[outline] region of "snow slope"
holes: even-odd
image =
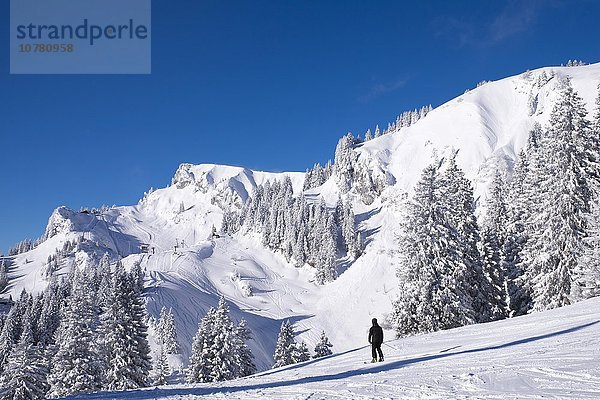
[[[476,325],[386,342],[383,347],[386,359],[383,363],[363,364],[364,360],[370,360],[370,348],[362,347],[324,358],[261,373],[251,377],[217,384],[179,385],[128,392],[116,392],[74,397],[78,399],[200,399],[472,399],[600,399],[600,299],[596,298],[568,307],[512,319]]]
[[[485,84],[462,95],[435,109],[411,126],[359,145],[356,151],[375,176],[384,175],[390,184],[372,204],[366,205],[353,195],[357,225],[366,244],[363,255],[351,264],[345,259],[338,259],[340,276],[335,282],[322,286],[314,284],[312,268],[293,268],[283,257],[264,248],[258,238],[244,233],[230,237],[210,238],[212,227],[220,228],[224,210],[238,209],[258,184],[290,177],[296,196],[301,193],[304,174],[295,172],[273,173],[254,171],[245,168],[207,164],[198,165],[182,164],[176,172],[170,186],[146,193],[137,205],[110,208],[97,213],[81,213],[62,207],[57,209],[50,218],[46,232],[47,240],[31,251],[14,257],[8,293],[16,298],[22,289],[39,292],[48,284],[45,274],[47,258],[67,242],[84,239],[76,253],[61,260],[59,274],[65,274],[72,266],[97,261],[107,251],[115,261],[121,257],[126,266],[139,261],[145,270],[149,312],[156,318],[162,306],[173,307],[183,353],[176,364],[184,366],[199,320],[209,307],[217,304],[219,295],[223,295],[231,307],[234,320],[246,318],[256,338],[252,346],[258,367],[263,370],[271,365],[277,332],[282,321],[288,319],[294,322],[300,338],[312,349],[323,329],[328,334],[337,353],[362,345],[371,317],[383,318],[391,309],[391,304],[397,293],[397,281],[395,276],[396,240],[404,202],[425,166],[436,158],[444,157],[459,149],[457,161],[473,181],[477,197],[484,197],[493,172],[497,168],[510,176],[516,156],[526,141],[528,131],[535,122],[546,124],[558,93],[568,78],[592,112],[600,76],[600,64],[578,67],[548,67]],[[305,193],[310,200],[322,198],[332,207],[340,194],[332,177],[326,184]]]

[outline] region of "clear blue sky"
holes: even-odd
[[[563,63],[572,57],[593,63],[600,60],[599,20],[600,2],[591,0],[487,1],[353,1],[249,0],[245,1],[203,0],[152,1],[152,74],[148,76],[105,76],[9,75],[8,42],[9,1],[2,1],[0,31],[3,39],[0,54],[0,252],[21,239],[41,236],[52,209],[62,204],[70,207],[135,204],[147,188],[166,186],[180,162],[234,164],[262,170],[304,170],[315,162],[325,162],[331,158],[338,138],[347,132],[360,133],[391,121],[402,111],[428,104],[438,106],[484,79],[493,80],[538,67]]]

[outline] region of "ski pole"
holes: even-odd
[[[385,342],[383,344],[394,350],[398,351],[399,349],[390,345]]]

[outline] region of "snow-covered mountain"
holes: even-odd
[[[387,360],[383,363],[363,364],[370,356],[370,348],[362,347],[324,358],[285,367],[236,380],[209,384],[177,385],[126,392],[104,392],[90,395],[74,396],[73,399],[101,400],[118,399],[158,399],[163,400],[211,398],[220,399],[382,399],[596,399],[600,396],[600,299],[596,298],[563,308],[501,321],[470,326],[385,342],[383,348]]]
[[[234,320],[245,318],[255,335],[251,345],[259,370],[270,368],[277,334],[282,321],[288,319],[295,323],[300,338],[312,348],[324,329],[338,353],[363,345],[371,317],[383,318],[391,309],[391,304],[397,293],[396,265],[396,239],[403,210],[403,201],[410,192],[425,166],[456,151],[458,164],[474,183],[476,197],[480,205],[496,169],[509,176],[518,153],[526,142],[528,133],[535,123],[546,124],[560,89],[570,82],[592,112],[600,78],[600,63],[588,66],[543,68],[482,85],[436,108],[412,125],[357,145],[353,150],[373,179],[385,184],[371,203],[352,191],[348,196],[353,202],[357,226],[365,243],[362,255],[354,262],[342,256],[338,262],[340,277],[322,287],[314,282],[314,269],[309,266],[295,268],[282,255],[264,248],[258,235],[245,231],[232,235],[212,236],[213,226],[220,232],[224,212],[239,209],[259,184],[290,177],[295,196],[303,191],[304,172],[273,173],[254,171],[245,168],[205,164],[200,165],[182,164],[176,172],[170,186],[146,193],[137,205],[117,207],[82,213],[60,206],[50,217],[43,242],[33,249],[11,258],[8,292],[15,299],[21,290],[40,291],[48,284],[49,267],[64,275],[72,265],[98,261],[105,252],[114,260],[121,258],[127,267],[139,262],[146,271],[148,310],[156,318],[163,306],[172,307],[184,352],[178,363],[185,363],[200,319],[222,294],[229,302]],[[311,201],[323,200],[333,208],[341,193],[333,175],[323,184],[303,193]],[[57,262],[48,264],[48,258],[58,252]]]

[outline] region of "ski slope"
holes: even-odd
[[[339,354],[362,345],[371,318],[384,319],[397,295],[396,260],[397,238],[405,202],[425,165],[458,151],[457,162],[473,182],[480,214],[484,206],[487,188],[496,168],[508,177],[534,123],[546,124],[560,90],[568,80],[585,102],[588,111],[592,112],[600,79],[600,64],[574,67],[547,67],[481,85],[438,107],[411,126],[358,145],[355,151],[374,176],[384,176],[389,185],[370,205],[363,204],[359,196],[351,193],[357,226],[365,245],[362,255],[353,263],[341,256],[338,261],[340,277],[335,281],[320,287],[313,282],[314,270],[308,266],[296,269],[279,254],[266,249],[257,236],[244,232],[228,237],[210,238],[213,226],[220,231],[224,210],[237,210],[259,184],[290,178],[295,196],[302,193],[304,174],[297,172],[269,173],[239,167],[210,164],[181,164],[169,186],[149,192],[136,205],[113,207],[97,214],[77,212],[64,207],[57,208],[49,219],[46,240],[33,250],[13,257],[8,294],[17,299],[22,288],[36,293],[48,286],[45,267],[48,258],[67,241],[84,240],[78,251],[61,261],[59,275],[65,275],[74,266],[97,262],[107,252],[113,261],[121,259],[127,267],[138,261],[146,272],[146,291],[150,316],[156,318],[163,306],[173,308],[183,353],[170,363],[179,369],[185,366],[199,321],[209,308],[217,305],[219,296],[226,297],[235,321],[245,318],[256,339],[251,346],[258,368],[266,371],[272,364],[277,333],[283,320],[289,319],[303,341],[312,349],[324,329]],[[340,194],[333,176],[321,186],[303,193],[312,201],[324,200],[333,208]],[[154,357],[158,348],[151,325],[150,334]]]
[[[507,320],[470,326],[386,342],[383,347],[386,362],[374,364],[362,362],[370,359],[370,347],[361,347],[324,358],[261,373],[251,377],[216,384],[178,385],[120,393],[116,392],[74,397],[72,399],[157,399],[164,400],[187,399],[417,399],[600,399],[600,297],[563,308]]]

